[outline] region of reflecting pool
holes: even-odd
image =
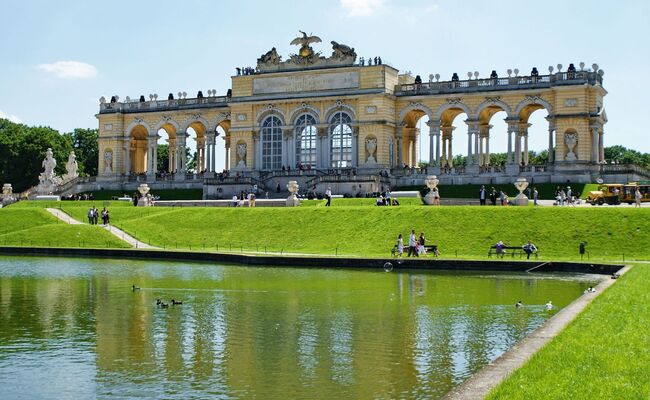
[[[438,398],[512,346],[601,278],[592,275],[468,273],[267,268],[125,260],[0,257],[0,397],[38,399],[122,398],[313,399]],[[548,312],[543,305],[551,299],[557,308]],[[168,309],[155,306],[158,298],[169,304]],[[519,309],[513,305],[520,299],[525,305]],[[182,305],[171,305],[171,299],[182,301]],[[133,283],[142,289],[133,292]]]

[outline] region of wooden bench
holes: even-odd
[[[439,257],[440,254],[438,250],[438,246],[435,244],[431,245],[425,245],[424,247],[426,251],[425,255],[427,254],[431,254],[435,257]],[[392,257],[396,257],[398,253],[397,252],[397,245],[394,245],[390,252]],[[404,246],[404,253],[408,254],[408,246]]]
[[[522,255],[527,255],[522,246],[505,246],[501,248],[505,252],[501,254],[502,258],[506,255],[511,255],[513,259],[515,255],[519,255],[521,259]],[[488,254],[488,258],[492,257],[492,255],[498,256],[497,252],[496,245],[490,247]],[[537,259],[540,251],[536,250],[530,255],[534,255]]]

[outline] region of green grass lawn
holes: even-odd
[[[489,395],[489,399],[650,399],[650,351],[648,347],[650,340],[650,292],[647,287],[650,280],[650,265],[637,265],[585,309],[569,326]]]
[[[417,233],[424,232],[430,242],[438,244],[444,258],[472,258],[485,259],[489,247],[500,239],[510,245],[520,246],[529,239],[538,246],[542,260],[575,260],[578,256],[578,244],[586,240],[590,259],[615,261],[639,259],[650,260],[650,229],[647,224],[650,209],[618,208],[502,207],[457,206],[443,207],[430,207],[418,205],[394,207],[372,207],[373,199],[335,199],[330,208],[324,207],[324,202],[315,200],[297,208],[198,208],[132,207],[125,203],[115,202],[109,204],[112,223],[145,242],[165,248],[220,250],[241,249],[252,251],[287,252],[331,255],[386,256],[401,232],[405,238],[413,227]],[[92,202],[58,202],[60,207],[75,218],[85,221],[87,210]],[[10,207],[31,208],[35,202],[22,202]]]
[[[69,225],[63,223],[43,209],[31,207],[16,208],[12,207],[0,209],[0,245],[13,246],[73,247],[103,247],[124,248],[131,247],[103,229],[95,226],[83,225]]]

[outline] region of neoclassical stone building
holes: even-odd
[[[436,75],[423,80],[381,63],[381,59],[360,60],[353,48],[332,41],[332,56],[325,57],[311,47],[321,39],[304,34],[292,41],[301,48],[286,61],[273,49],[260,57],[255,68],[238,69],[227,96],[217,96],[213,89],[189,99],[185,93],[171,94],[164,100],[153,97],[122,101],[116,97],[101,101],[99,115],[99,180],[106,187],[129,188],[142,180],[155,187],[204,187],[204,198],[219,197],[254,185],[267,190],[294,178],[309,186],[336,185],[340,192],[373,191],[380,185],[420,184],[427,173],[439,175],[442,183],[507,183],[522,175],[539,182],[592,181],[603,174],[605,113],[602,101],[607,92],[602,85],[603,72],[594,64],[589,70],[582,65],[564,70],[549,68],[549,75],[540,75],[535,67],[528,76],[511,71],[504,77],[479,78],[477,73],[462,81],[456,74],[447,82]],[[547,109],[549,122],[548,141],[549,159],[545,165],[530,165],[528,158],[528,131],[530,114],[539,109]],[[502,110],[507,114],[508,154],[506,165],[490,165],[490,125],[493,115]],[[163,129],[168,139],[170,156],[166,171],[157,171],[157,142]],[[429,140],[431,164],[426,170],[402,168],[417,165],[417,144],[419,140]],[[197,144],[196,169],[188,172],[185,148],[189,131]],[[467,114],[468,135],[455,135],[452,122],[461,113]],[[216,139],[221,135],[225,146],[225,165],[215,165]],[[453,166],[453,154],[467,154],[467,166]],[[425,114],[429,119],[427,132],[420,132],[416,124]],[[229,177],[218,175],[223,169],[230,171]]]

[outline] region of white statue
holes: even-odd
[[[565,160],[570,161],[575,161],[577,158],[573,150],[576,146],[578,141],[578,137],[577,133],[573,132],[570,132],[565,134],[565,143],[568,149],[568,151],[565,157]]]
[[[67,163],[66,164],[66,172],[67,170],[65,177],[66,180],[70,180],[75,178],[79,176],[78,173],[78,164],[76,160],[76,155],[74,151],[74,150],[70,152]]]
[[[237,144],[237,150],[236,148],[238,159],[239,157],[239,162],[237,163],[237,167],[240,168],[245,168],[246,164],[245,159],[247,151],[247,147],[246,143],[239,143],[241,144]]]
[[[103,173],[108,174],[112,173],[112,169],[113,155],[112,151],[105,151],[104,156],[104,162],[105,168]]]
[[[56,161],[53,155],[52,149],[48,148],[46,152],[46,157],[41,164],[45,171],[41,175],[41,181],[53,180],[54,176],[54,170],[56,166]]]
[[[54,157],[51,148],[48,148],[46,152],[46,156],[42,163],[44,170],[39,176],[39,184],[37,188],[37,192],[42,195],[48,195],[55,192],[57,187],[61,182],[61,178],[56,176],[54,170],[56,166],[56,161]]]
[[[366,162],[369,164],[373,164],[376,163],[376,159],[374,156],[377,146],[377,139],[375,138],[370,138],[366,139],[366,151],[367,149],[369,155]]]

